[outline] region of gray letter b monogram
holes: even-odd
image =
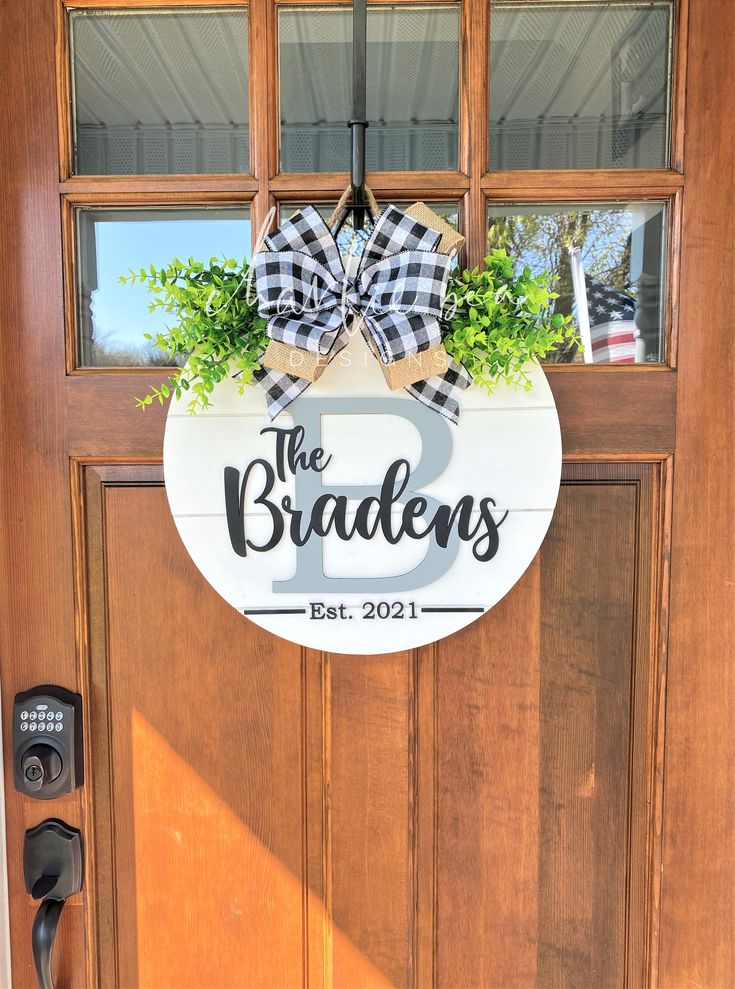
[[[441,475],[449,463],[452,450],[452,438],[450,428],[443,418],[418,402],[392,398],[301,398],[289,408],[294,423],[305,429],[304,450],[321,446],[321,416],[329,415],[392,414],[409,420],[420,433],[422,445],[421,457],[410,479],[411,488],[403,492],[405,500],[419,492],[427,501],[429,508],[439,506],[439,502],[420,490]],[[338,593],[373,593],[409,591],[432,583],[442,576],[453,563],[459,549],[459,538],[453,529],[446,550],[437,546],[432,536],[427,538],[427,552],[422,562],[408,573],[385,577],[328,577],[323,574],[322,540],[313,537],[302,547],[297,547],[297,571],[291,579],[273,582],[273,593],[317,592]],[[323,493],[320,473],[309,470],[298,470],[295,479],[295,505],[307,516],[317,497]],[[379,495],[380,487],[374,485],[337,485],[329,489],[332,493],[356,500]]]

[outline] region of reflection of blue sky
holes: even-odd
[[[147,312],[152,297],[145,286],[119,283],[119,275],[154,264],[159,269],[176,257],[184,261],[190,257],[207,263],[211,257],[231,257],[239,261],[251,254],[251,226],[242,209],[226,211],[221,209],[209,211],[193,211],[185,218],[165,218],[165,214],[150,220],[150,211],[143,214],[147,219],[136,219],[134,213],[124,220],[89,218],[94,225],[97,273],[97,288],[92,292],[91,303],[95,341],[115,350],[125,350],[145,346],[144,333],[157,333],[174,320],[174,314]]]

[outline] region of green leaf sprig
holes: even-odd
[[[214,386],[229,374],[237,374],[241,394],[252,381],[267,343],[266,319],[259,315],[247,260],[209,258],[209,264],[189,258],[186,264],[177,258],[165,267],[132,270],[119,281],[129,284],[143,283],[154,296],[148,307],[151,312],[161,311],[172,316],[172,325],[155,336],[144,336],[174,361],[178,355],[187,358],[186,366],[135,402],[143,410],[157,400],[161,405],[173,394],[179,400],[185,391],[192,395],[186,407],[192,414],[209,406]],[[551,278],[546,272],[534,277],[528,266],[517,276],[513,259],[503,250],[495,249],[485,259],[485,268],[451,272],[441,326],[443,343],[448,352],[469,371],[474,383],[491,393],[501,380],[530,390],[532,382],[525,369],[530,359],[542,359],[559,346],[579,344],[571,317],[555,312]]]
[[[535,277],[527,266],[516,276],[514,261],[505,250],[495,249],[485,259],[485,268],[451,272],[441,327],[444,346],[452,357],[466,368],[475,383],[491,393],[501,380],[530,390],[532,382],[524,368],[530,360],[544,358],[560,345],[580,344],[570,317],[553,311],[553,304],[558,295],[552,291],[552,278],[545,272]]]
[[[161,404],[173,394],[178,400],[185,391],[192,395],[186,407],[192,414],[208,407],[214,386],[229,374],[237,374],[241,393],[251,380],[267,343],[266,320],[258,314],[254,290],[250,284],[248,262],[212,257],[208,264],[189,258],[186,263],[177,258],[165,267],[158,269],[153,265],[120,277],[122,283],[130,284],[143,283],[154,296],[149,305],[149,312],[163,312],[172,316],[171,325],[158,335],[144,334],[156,348],[170,355],[173,362],[178,354],[188,358],[185,368],[171,375],[159,387],[152,387],[144,397],[136,399],[137,407],[144,409],[156,400]]]

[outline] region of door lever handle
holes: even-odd
[[[60,877],[56,875],[51,876],[43,875],[34,883],[31,894],[34,899],[44,900],[50,898],[49,895],[57,884]]]
[[[54,989],[51,966],[53,948],[60,917],[66,899],[82,889],[83,865],[81,832],[58,819],[48,819],[35,827],[26,831],[24,846],[24,869],[26,890],[37,900],[41,900],[32,928],[32,948],[39,989]]]
[[[54,989],[54,985],[51,972],[51,960],[58,923],[65,900],[46,899],[41,902],[35,917],[32,929],[32,951],[39,989]]]

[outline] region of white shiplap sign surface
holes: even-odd
[[[561,468],[561,436],[552,394],[540,366],[530,366],[534,386],[529,392],[501,385],[491,397],[475,386],[463,393],[460,424],[453,425],[402,391],[391,392],[361,338],[355,336],[314,385],[272,424],[267,417],[263,392],[255,385],[239,396],[236,382],[228,378],[216,388],[210,409],[191,417],[182,402],[170,404],[164,446],[166,492],[179,534],[202,575],[233,607],[270,632],[315,649],[365,655],[408,649],[442,638],[481,616],[511,589],[532,561],[548,529],[558,494]]]

